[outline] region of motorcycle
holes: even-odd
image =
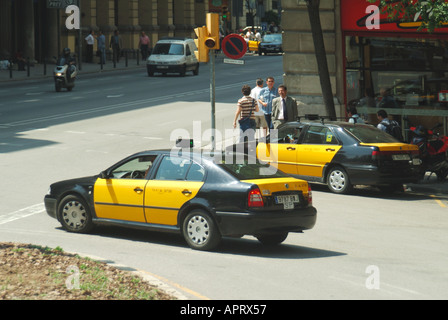
[[[69,91],[71,91],[75,85],[75,79],[77,75],[77,69],[75,65],[66,63],[66,59],[62,57],[57,60],[56,66],[53,73],[54,73],[55,87],[56,92],[60,92],[62,88],[66,88]],[[69,68],[72,68],[71,73],[69,72]]]
[[[435,133],[434,130],[442,126],[442,124],[437,124],[436,126],[429,130],[420,125],[416,127],[411,127],[410,130],[415,134],[410,143],[418,146],[420,151],[420,155],[422,162],[422,177],[426,172],[435,173],[439,181],[445,180],[448,174],[448,162],[446,153],[448,149],[448,137]]]

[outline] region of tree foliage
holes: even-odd
[[[431,33],[435,29],[448,24],[448,4],[447,0],[399,0],[401,1],[393,0],[367,0],[368,2],[377,4],[379,1],[379,6],[381,13],[387,15],[388,18],[392,20],[404,22],[420,22],[421,24],[418,30],[426,30]]]

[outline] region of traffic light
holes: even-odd
[[[202,27],[199,27],[194,29],[197,39],[194,39],[195,45],[196,43],[197,50],[194,52],[199,62],[209,62],[209,49],[206,45],[207,29],[206,25]]]
[[[228,21],[229,16],[229,12],[227,7],[225,6],[223,6],[221,12],[221,14],[222,12],[221,17],[223,21]]]
[[[207,36],[205,40],[205,45],[210,49],[219,50],[220,48],[220,44],[219,39],[220,41],[219,32],[219,14],[213,13],[207,13],[206,18]]]

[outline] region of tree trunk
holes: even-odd
[[[323,97],[323,99],[327,113],[331,120],[336,120],[336,115],[334,101],[330,79],[325,48],[319,12],[320,0],[306,0],[314,44],[317,63]]]

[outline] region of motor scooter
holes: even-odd
[[[445,180],[448,174],[448,163],[447,159],[448,141],[448,137],[435,132],[434,130],[442,126],[439,122],[436,126],[429,130],[422,126],[412,127],[409,129],[415,134],[410,143],[418,146],[420,151],[420,155],[422,162],[422,177],[426,172],[435,173],[439,181]]]
[[[75,85],[75,79],[77,75],[77,69],[74,64],[70,64],[70,65],[66,63],[66,58],[60,57],[57,61],[54,71],[55,88],[56,92],[60,92],[62,88],[66,88],[69,91],[71,91]],[[69,68],[73,68],[69,76]]]

